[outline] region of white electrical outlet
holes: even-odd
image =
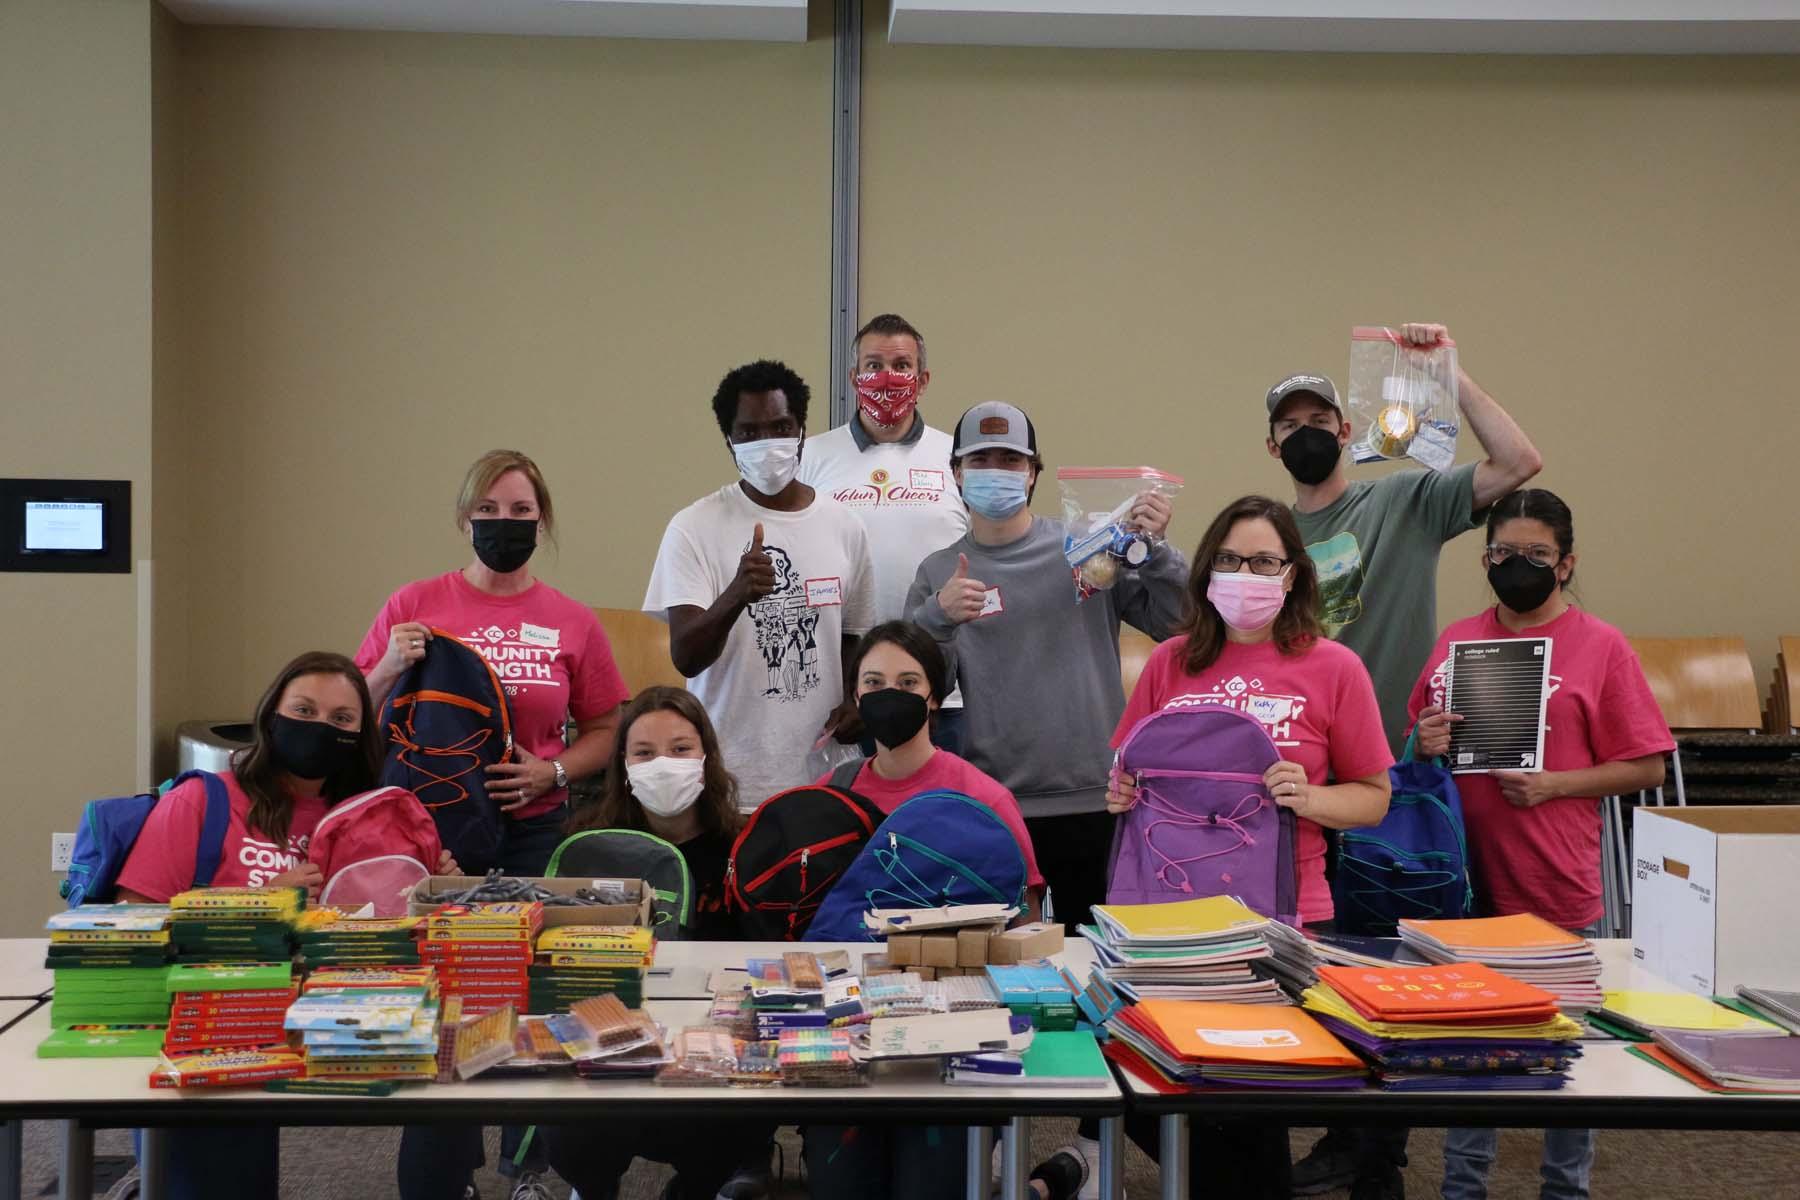
[[[53,872],[67,872],[70,867],[76,837],[75,833],[52,833],[52,844],[51,867]]]

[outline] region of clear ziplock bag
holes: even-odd
[[[1454,342],[1446,339],[1430,347],[1410,347],[1394,330],[1382,327],[1360,327],[1353,329],[1348,386],[1349,413],[1356,432],[1351,448],[1356,464],[1410,458],[1438,472],[1448,472],[1454,464],[1460,424],[1457,351]]]
[[[1061,468],[1056,473],[1066,534],[1064,554],[1072,569],[1079,602],[1097,591],[1113,588],[1122,572],[1143,565],[1160,539],[1131,527],[1128,517],[1139,496],[1152,491],[1172,500],[1184,486],[1182,478],[1147,466],[1116,468],[1077,467]]]

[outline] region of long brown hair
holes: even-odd
[[[1281,654],[1293,654],[1310,646],[1323,632],[1319,617],[1320,597],[1316,571],[1288,505],[1262,495],[1241,496],[1218,514],[1208,528],[1195,552],[1187,587],[1187,614],[1182,631],[1188,636],[1184,669],[1193,675],[1216,663],[1227,641],[1227,626],[1206,595],[1215,558],[1236,522],[1261,518],[1271,523],[1283,544],[1283,554],[1289,561],[1292,585],[1272,629],[1274,643]]]
[[[598,799],[573,810],[565,831],[571,834],[587,830],[616,828],[649,831],[650,825],[642,807],[630,790],[627,768],[627,745],[631,728],[638,719],[652,712],[669,711],[685,719],[697,730],[705,760],[702,792],[696,804],[701,830],[729,837],[736,833],[740,820],[737,805],[737,781],[725,767],[716,732],[701,702],[685,688],[658,685],[645,688],[626,705],[621,716],[611,758]]]
[[[233,756],[232,769],[236,780],[251,802],[247,824],[272,840],[280,851],[286,849],[293,799],[280,783],[281,770],[274,761],[272,745],[273,720],[286,688],[298,677],[315,674],[338,675],[350,681],[357,693],[362,715],[359,733],[359,753],[355,760],[324,782],[323,797],[330,804],[374,788],[385,751],[376,713],[363,674],[348,657],[330,652],[316,651],[304,653],[289,662],[265,691],[254,710],[252,744]]]

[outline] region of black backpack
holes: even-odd
[[[406,670],[383,706],[380,720],[388,744],[379,783],[411,791],[434,817],[444,849],[449,850],[466,875],[483,875],[495,865],[506,818],[487,791],[486,766],[513,761],[514,746],[505,691],[492,667],[473,647],[442,629],[434,628],[423,658]]]
[[[566,838],[553,852],[544,873],[549,877],[575,877],[644,880],[653,892],[654,933],[659,940],[678,940],[691,936],[694,914],[693,887],[686,860],[677,846],[647,831],[624,829],[583,830]]]
[[[832,786],[803,786],[769,797],[749,816],[734,843],[725,878],[726,908],[735,914],[745,940],[800,940],[822,901],[885,817],[873,803],[852,791]]]

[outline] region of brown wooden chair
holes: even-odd
[[[595,607],[594,611],[601,622],[611,646],[614,659],[628,687],[634,695],[648,686],[659,685],[686,686],[686,681],[671,661],[669,631],[666,623],[638,610]]]
[[[1771,686],[1767,725],[1768,733],[1783,735],[1800,733],[1800,727],[1796,715],[1796,700],[1800,698],[1800,636],[1789,635],[1781,637]]]
[[[1759,696],[1751,663],[1743,638],[1727,637],[1665,638],[1634,637],[1629,640],[1641,663],[1648,682],[1671,729],[1698,731],[1760,731],[1763,723]]]

